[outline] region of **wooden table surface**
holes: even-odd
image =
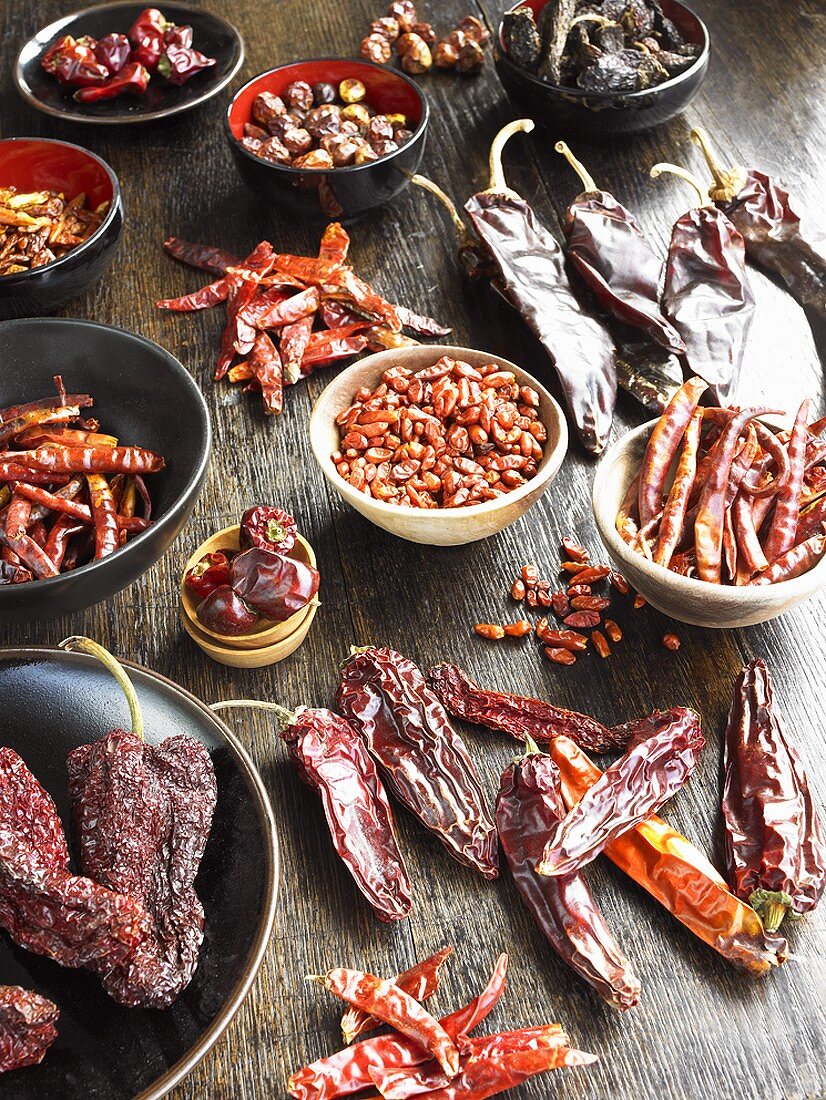
[[[156,669],[207,701],[251,695],[284,703],[330,705],[339,663],[353,644],[386,643],[425,665],[449,657],[487,684],[547,697],[611,723],[677,703],[700,711],[709,743],[697,775],[668,808],[667,817],[719,863],[720,741],[734,676],[753,655],[765,658],[822,806],[826,795],[824,595],[765,626],[725,633],[676,625],[649,609],[617,612],[626,637],[608,661],[591,656],[569,669],[550,666],[532,642],[486,643],[472,633],[472,623],[512,614],[506,591],[521,562],[533,560],[550,576],[562,533],[573,532],[599,552],[589,499],[593,465],[574,447],[551,491],[522,520],[497,537],[464,548],[442,549],[402,543],[367,523],[330,493],[311,457],[307,436],[308,412],[332,372],[324,372],[288,392],[286,413],[266,421],[256,401],[210,381],[224,311],[177,318],[153,309],[154,300],[198,287],[199,276],[166,258],[161,241],[171,233],[243,253],[264,237],[283,251],[313,253],[319,236],[260,203],[238,179],[222,128],[226,96],[176,121],[119,130],[61,123],[33,110],[14,94],[12,61],[25,37],[72,7],[64,0],[8,0],[0,6],[1,136],[49,135],[86,145],[113,164],[125,193],[126,225],[118,261],[103,283],[64,312],[137,331],[171,349],[203,385],[216,434],[211,474],[191,523],[160,563],[127,591],[82,615],[2,632],[4,643],[55,643],[69,633],[91,634],[117,653]],[[356,964],[391,975],[446,942],[457,947],[436,1005],[446,1011],[475,993],[499,951],[511,953],[510,991],[490,1021],[492,1030],[548,1020],[564,1022],[578,1045],[601,1056],[591,1070],[558,1072],[515,1091],[514,1097],[773,1100],[826,1096],[826,905],[790,933],[796,960],[758,983],[734,971],[614,868],[600,861],[588,873],[595,895],[644,984],[641,1004],[623,1017],[613,1014],[554,956],[523,910],[507,874],[493,886],[460,867],[401,810],[397,824],[415,885],[415,913],[399,927],[379,925],[332,853],[319,802],[298,781],[266,716],[234,712],[229,719],[261,769],[279,826],[283,874],[275,930],[259,980],[225,1037],[174,1094],[175,1100],[258,1100],[284,1094],[287,1072],[337,1046],[337,1007],[302,977],[335,964]],[[648,181],[647,168],[660,159],[701,167],[688,130],[702,122],[732,159],[779,175],[815,216],[826,192],[824,14],[820,2],[695,0],[712,33],[713,53],[707,82],[686,114],[654,132],[597,147],[571,141],[597,180],[633,209],[661,250],[691,195],[677,180]],[[294,512],[320,558],[322,607],[306,644],[288,661],[263,671],[238,672],[212,663],[185,637],[178,619],[177,588],[182,565],[198,543],[254,502],[273,500]],[[453,340],[514,359],[554,389],[547,361],[512,313],[489,294],[463,285],[448,224],[429,198],[414,189],[355,227],[351,257],[359,272],[390,298],[431,313],[453,326]],[[234,86],[274,64],[313,55],[352,54],[381,3],[290,0],[210,0],[205,6],[230,17],[243,32],[248,56]],[[489,60],[483,76],[465,79],[437,73],[420,79],[433,108],[423,170],[461,200],[485,183],[488,141],[513,114]],[[758,305],[740,395],[793,407],[808,393],[824,413],[821,369],[806,319],[793,300],[757,272],[751,274]],[[578,184],[553,149],[554,134],[514,138],[505,156],[509,180],[555,230]],[[507,737],[463,728],[491,799],[515,749]],[[419,10],[446,29],[467,12],[468,0],[448,0]],[[615,435],[647,419],[639,406],[623,394],[617,408]],[[676,629],[683,646],[674,654],[660,644],[666,629]],[[500,11],[492,0],[477,4],[493,26]]]

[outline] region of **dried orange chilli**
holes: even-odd
[[[475,632],[480,636],[490,640],[501,640],[505,635],[505,630],[501,625],[489,623],[476,623],[474,627]]]

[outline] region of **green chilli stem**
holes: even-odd
[[[86,636],[71,636],[60,642],[59,647],[67,651],[87,654],[97,659],[114,677],[124,694],[129,708],[133,734],[140,739],[144,740],[143,721],[141,709],[134,686],[121,665],[113,655],[98,643]]]
[[[791,919],[791,908],[793,904],[793,900],[790,895],[782,891],[770,891],[763,889],[757,889],[749,896],[749,903],[761,918],[766,932],[775,933],[786,918]]]

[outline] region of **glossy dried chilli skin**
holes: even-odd
[[[813,911],[826,888],[826,835],[818,817],[798,753],[790,742],[783,718],[775,704],[770,676],[763,660],[751,661],[738,676],[729,713],[724,744],[724,789],[722,802],[727,873],[734,892],[756,908],[768,932],[774,932],[787,917]]]
[[[788,952],[784,938],[766,934],[758,914],[729,891],[725,881],[703,854],[659,817],[653,815],[606,845],[605,855],[667,909],[692,932],[735,966],[759,977],[786,960]],[[552,741],[548,751],[560,770],[563,799],[570,810],[603,774],[569,738],[560,737]]]
[[[498,876],[498,856],[495,826],[474,767],[459,736],[451,726],[446,711],[415,664],[391,649],[369,647],[356,651],[344,662],[336,696],[337,708],[359,731],[390,789],[424,825],[438,837],[454,859],[492,879]]]
[[[392,979],[393,983],[420,1002],[425,1001],[438,990],[441,968],[453,952],[453,947],[446,946],[424,960],[414,965]],[[345,1043],[350,1044],[360,1035],[378,1026],[380,1022],[368,1014],[352,1007],[343,1016],[341,1022],[342,1035]]]
[[[528,736],[540,743],[545,743],[562,734],[570,737],[577,743],[593,752],[602,753],[624,747],[625,742],[614,739],[610,730],[589,716],[557,707],[548,702],[508,693],[482,689],[457,666],[442,663],[430,668],[427,673],[428,683],[450,713],[466,721],[504,732],[522,742]]]
[[[547,836],[566,815],[559,787],[559,772],[550,757],[539,752],[534,744],[527,742],[526,753],[506,769],[501,778],[496,807],[497,823],[501,845],[523,902],[555,951],[613,1007],[624,1011],[638,1002],[640,985],[597,908],[582,876],[576,873],[551,880],[538,875],[535,868],[542,854]]]
[[[0,1073],[40,1063],[58,1034],[55,1025],[59,1016],[59,1009],[54,1003],[37,993],[17,986],[3,985],[0,989]]]
[[[659,510],[669,467],[682,437],[694,414],[700,399],[708,388],[708,383],[700,378],[689,378],[676,393],[653,429],[646,446],[640,470],[638,486],[638,509],[639,521],[643,526],[651,521]]]
[[[541,875],[571,874],[595,858],[612,841],[659,809],[672,795],[682,788],[695,769],[699,754],[705,744],[698,715],[687,708],[675,708],[669,715],[669,719],[645,738],[635,734],[623,756],[608,768],[564,819],[555,826],[547,840],[536,869]]]

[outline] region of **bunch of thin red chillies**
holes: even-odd
[[[412,345],[418,342],[402,334],[402,327],[426,336],[446,336],[451,331],[432,319],[387,301],[357,275],[347,261],[351,238],[339,223],[331,223],[324,232],[317,257],[308,257],[276,253],[270,243],[263,240],[243,261],[219,249],[172,238],[165,241],[166,252],[183,263],[220,276],[217,280],[183,297],[158,301],[158,308],[176,312],[194,312],[227,302],[227,320],[221,340],[214,381],[244,382],[244,391],[260,392],[266,413],[277,416],[283,411],[284,389],[319,368],[362,353]]]
[[[616,520],[617,530],[626,542],[653,562],[680,574],[710,582],[742,586],[771,584],[796,577],[808,571],[826,551],[826,441],[819,436],[826,426],[826,417],[809,424],[809,400],[802,402],[791,430],[779,431],[766,425],[760,418],[780,412],[766,407],[742,408],[701,407],[699,403],[708,385],[696,376],[682,384],[651,432],[638,474],[630,484]],[[669,470],[677,461],[671,485],[666,489]]]
[[[67,394],[60,376],[55,377],[57,395],[0,409],[0,584],[16,584],[50,577],[114,553],[125,544],[130,535],[143,531],[151,524],[151,501],[142,475],[163,469],[164,458],[144,448],[120,446],[114,436],[100,433],[97,419],[84,419],[80,411],[94,404],[90,394]]]

